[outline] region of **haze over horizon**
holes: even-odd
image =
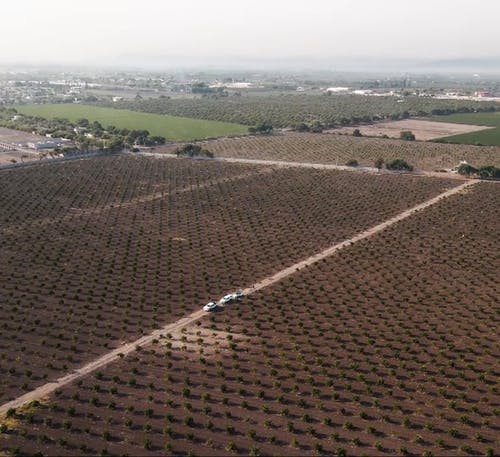
[[[297,0],[277,1],[256,0],[245,3],[228,0],[168,2],[149,0],[90,0],[70,5],[62,0],[22,0],[2,5],[4,37],[0,45],[0,64],[48,64],[162,67],[167,66],[220,65],[295,66],[331,68],[337,65],[347,67],[408,65],[424,67],[435,62],[459,62],[470,59],[484,66],[500,69],[497,45],[500,41],[500,30],[496,23],[500,13],[500,1],[490,0],[472,3],[468,0],[422,0],[418,2],[387,0],[382,3],[368,0],[349,1],[312,0],[306,3]]]

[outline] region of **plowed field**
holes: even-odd
[[[60,376],[106,352],[198,309],[210,299],[252,283],[396,214],[457,184],[451,180],[401,176],[375,176],[334,171],[290,169],[177,159],[158,159],[117,156],[8,171],[0,173],[0,259],[1,336],[0,341],[0,399],[2,403]]]
[[[497,215],[500,186],[483,182],[418,213],[371,238],[362,241],[325,260],[202,320],[201,325],[173,334],[58,393],[46,404],[13,413],[1,439],[0,449],[13,449],[25,453],[39,451],[51,455],[99,454],[186,455],[493,455],[498,452],[499,421],[498,275],[500,261],[496,247],[500,229]]]
[[[284,135],[260,136],[217,140],[208,142],[206,146],[218,157],[230,157],[337,164],[344,165],[350,160],[357,160],[361,166],[373,166],[376,159],[381,157],[386,163],[395,159],[403,159],[418,169],[430,171],[456,167],[463,159],[477,167],[488,165],[500,166],[500,148],[449,144],[404,141],[400,140],[369,138],[359,138],[345,135],[325,134],[288,133]]]

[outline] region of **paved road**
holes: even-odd
[[[39,400],[70,383],[99,369],[134,351],[139,346],[144,346],[163,335],[190,325],[194,323],[205,315],[205,311],[199,310],[179,320],[134,341],[123,345],[98,358],[82,367],[54,381],[48,383],[11,401],[0,406],[0,416],[4,415],[10,408],[17,408],[33,400]],[[243,290],[248,295],[271,285],[305,267],[332,255],[341,249],[377,233],[425,208],[433,205],[445,198],[458,193],[478,182],[473,180],[469,180],[464,183],[452,188],[437,196],[403,212],[367,230],[357,234],[351,238],[328,248],[314,255],[261,280],[257,283]]]

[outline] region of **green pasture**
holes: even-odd
[[[478,145],[493,146],[500,146],[500,112],[481,112],[479,113],[461,113],[449,115],[432,117],[432,121],[446,122],[495,127],[496,128],[441,138],[436,141],[443,142]]]
[[[148,130],[150,134],[162,136],[171,141],[188,141],[213,137],[230,136],[246,134],[248,127],[232,123],[195,119],[166,115],[143,113],[128,110],[98,107],[88,105],[72,104],[41,104],[37,105],[24,105],[15,107],[21,114],[44,117],[49,119],[54,118],[64,118],[73,122],[86,117],[90,122],[97,121],[105,127],[110,126],[132,130]]]

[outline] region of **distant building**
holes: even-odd
[[[253,84],[249,82],[227,82],[223,83],[221,82],[217,82],[217,83],[207,86],[211,89],[224,88],[224,87],[228,89],[249,89],[253,87]]]
[[[13,145],[9,143],[4,142],[0,142],[0,151],[12,151],[16,150],[16,147]]]
[[[53,149],[57,147],[57,143],[54,141],[41,141],[37,142],[28,142],[27,144],[28,148],[36,150],[51,149]]]
[[[53,139],[45,141],[32,142],[28,142],[27,145],[28,148],[36,150],[53,149],[68,145],[70,142],[70,140],[62,138],[53,138]]]
[[[330,87],[326,89],[326,92],[335,93],[345,93],[349,91],[349,88],[347,87]]]

